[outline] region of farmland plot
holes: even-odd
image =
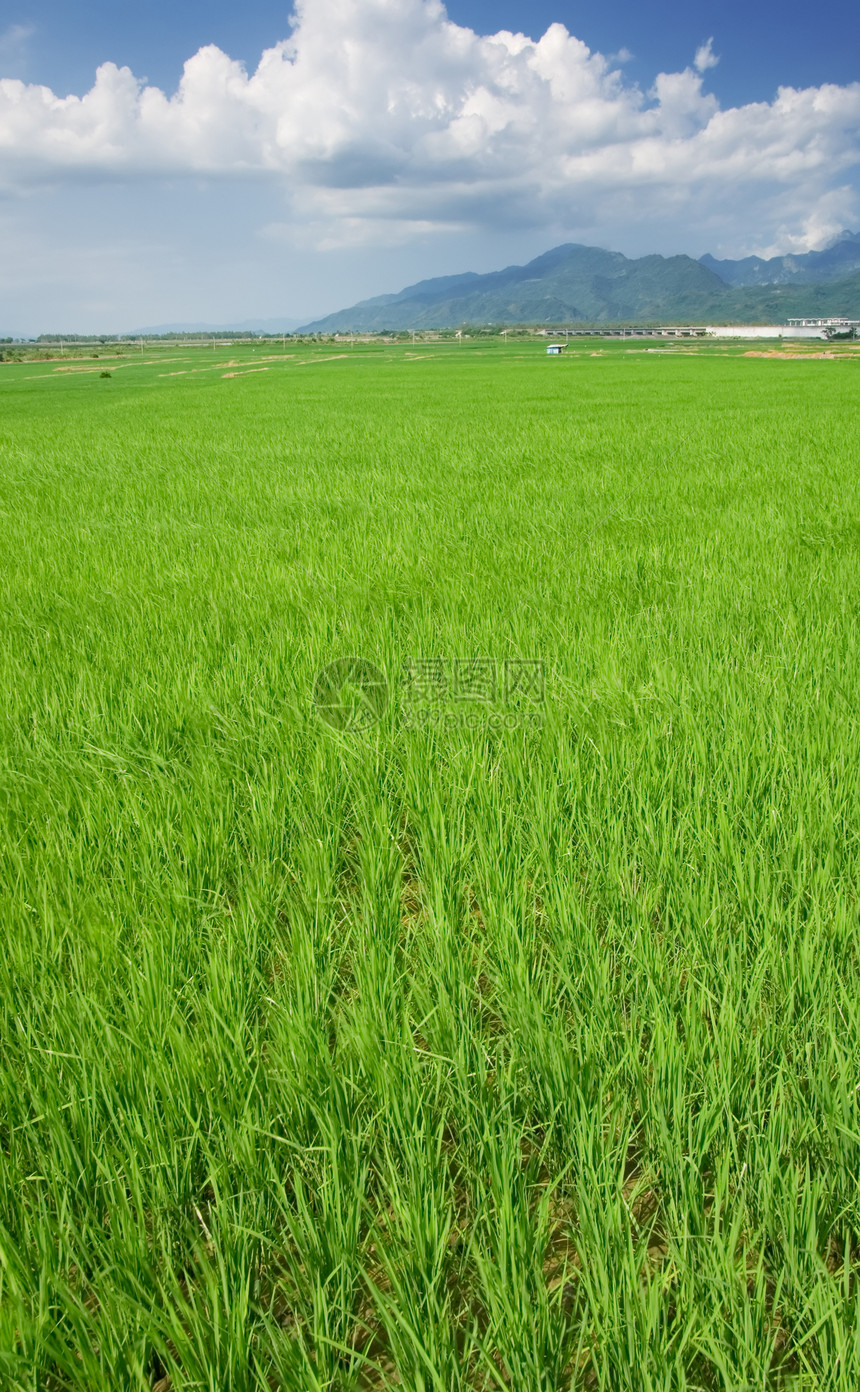
[[[538,348],[441,347],[421,352],[314,349],[261,362],[247,349],[216,365],[153,357],[103,376],[23,363],[0,367],[0,508],[3,512],[0,770],[0,1386],[19,1392],[113,1392],[117,1389],[554,1389],[853,1388],[860,1382],[860,923],[860,432],[857,361],[752,361],[731,353],[589,354],[547,361]]]

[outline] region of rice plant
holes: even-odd
[[[556,363],[535,346],[310,347],[284,354],[165,352],[112,361],[109,385],[88,364],[12,363],[0,367],[0,692],[0,1042],[0,1386],[10,1392],[114,1392],[118,1389],[537,1392],[855,1388],[860,1382],[860,923],[860,457],[856,361],[760,361],[720,348],[659,354],[587,347]]]

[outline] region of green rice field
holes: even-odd
[[[360,1392],[520,1392],[831,1391],[860,1388],[860,356],[763,359],[734,346],[579,340],[557,361],[535,340],[186,349],[0,365],[0,1380],[1,1392]]]

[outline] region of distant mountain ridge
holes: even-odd
[[[669,299],[690,311],[709,295],[718,294],[722,283],[717,275],[688,256],[665,258],[657,255],[631,260],[619,253],[577,244],[567,244],[548,251],[527,264],[481,275],[474,273],[422,281],[392,295],[379,296],[305,326],[305,332],[322,332],[449,327],[464,323],[536,322],[617,319],[661,314]]]
[[[645,322],[670,319],[699,322],[729,318],[752,323],[779,317],[847,313],[860,318],[860,236],[846,231],[830,248],[796,257],[719,262],[710,257],[652,255],[631,259],[620,253],[574,243],[555,247],[527,264],[485,274],[467,273],[421,281],[396,293],[376,297],[303,326],[299,332],[371,332],[459,327],[468,324]],[[788,262],[801,266],[797,272],[788,268]]]
[[[784,284],[817,284],[833,280],[840,280],[860,271],[860,235],[844,230],[830,245],[821,250],[798,254],[792,254],[765,259],[753,256],[737,260],[718,260],[707,254],[700,258],[700,263],[717,274],[726,283],[735,287]]]
[[[214,324],[185,321],[130,330],[130,336],[154,336],[173,333],[238,333],[245,332],[269,334],[290,333],[300,326],[300,319],[286,318],[254,319],[242,321],[231,321],[220,324]]]

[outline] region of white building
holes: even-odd
[[[843,316],[829,318],[789,318],[787,322],[790,328],[805,328],[809,327],[826,328],[834,332],[846,332],[860,325],[860,320],[853,320]]]
[[[787,325],[752,326],[747,325],[725,326],[710,326],[705,329],[705,334],[710,337],[740,339],[814,339],[827,340],[829,336],[828,329],[820,322],[814,325],[795,323]]]
[[[547,345],[546,351],[547,355],[561,355],[564,351],[567,345],[563,344],[554,344],[556,343]]]

